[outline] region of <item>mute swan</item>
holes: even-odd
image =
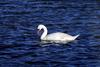
[[[44,30],[43,34],[42,34],[40,39],[43,41],[47,41],[60,42],[69,42],[75,40],[79,35],[79,34],[75,36],[72,36],[68,34],[60,32],[52,33],[47,35],[48,31],[46,27],[47,26],[45,26],[41,24],[38,26],[39,31],[43,29]]]

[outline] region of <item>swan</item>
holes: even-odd
[[[42,34],[40,38],[42,41],[48,41],[59,42],[57,43],[62,42],[69,42],[75,40],[79,35],[79,34],[75,36],[71,36],[71,35],[65,33],[59,32],[52,33],[47,35],[48,31],[46,27],[47,26],[45,26],[42,24],[40,24],[40,26],[39,24],[37,28],[39,31],[43,29],[44,32]]]

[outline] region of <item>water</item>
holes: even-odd
[[[0,67],[100,67],[100,12],[99,1],[76,1],[78,2],[71,0],[73,1],[40,1],[24,0],[26,1],[20,0],[21,1],[15,0],[1,0],[0,3]],[[39,24],[43,24],[46,26],[47,26],[49,33],[58,32],[56,31],[67,33],[71,35],[81,34],[80,35],[80,37],[76,38],[78,39],[74,41],[66,44],[56,44],[54,43],[42,44],[40,40],[40,36],[37,35],[37,27]],[[40,46],[42,45],[49,45],[47,46]]]

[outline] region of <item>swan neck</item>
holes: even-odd
[[[43,25],[43,30],[44,30],[43,34],[41,36],[41,40],[43,40],[46,36],[48,32],[46,27],[44,26]]]

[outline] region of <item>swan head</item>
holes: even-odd
[[[39,31],[45,27],[45,26],[41,24],[37,26],[39,27],[37,28]]]
[[[47,29],[44,25],[40,24],[40,26],[39,24],[37,28],[38,30],[38,35],[40,30],[41,32],[42,28],[44,32],[43,33],[41,36],[41,41],[43,39],[43,37],[44,39],[47,34]]]
[[[39,24],[37,28],[38,30],[37,34],[39,35],[40,31],[43,29],[44,25],[40,24],[40,26]]]

